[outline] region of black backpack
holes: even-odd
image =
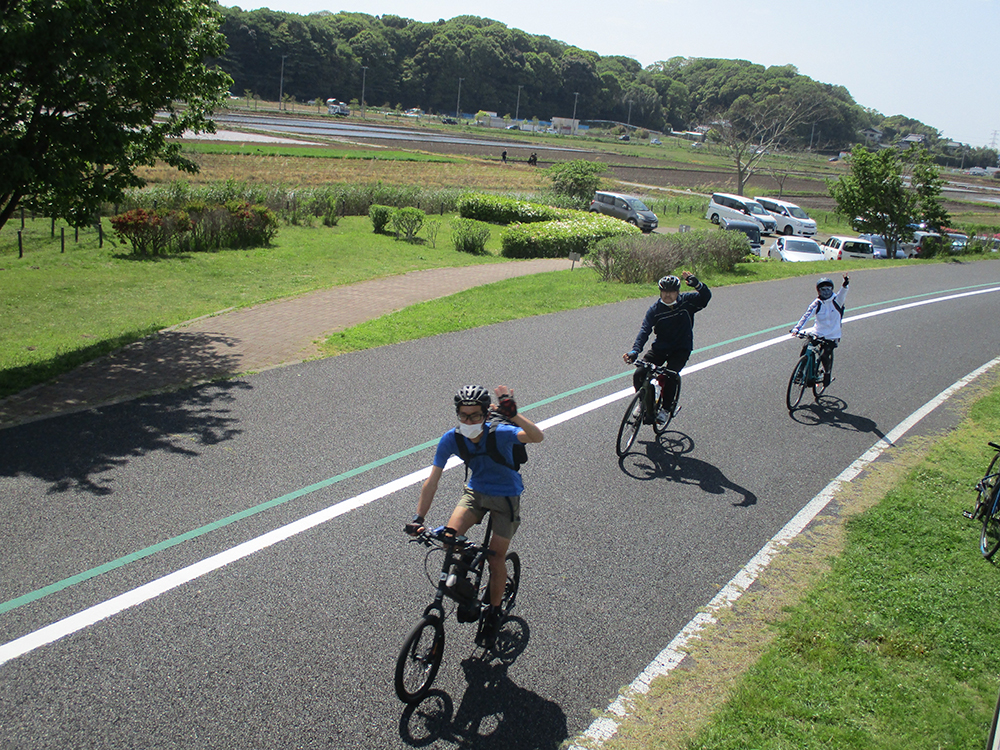
[[[528,461],[526,446],[518,440],[512,447],[513,464],[509,463],[500,452],[498,448],[495,433],[498,423],[492,422],[486,436],[486,455],[496,462],[515,471],[519,471],[520,467]],[[465,437],[456,430],[455,435],[459,456],[465,464],[467,477],[470,466],[471,453]]]

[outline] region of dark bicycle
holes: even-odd
[[[679,374],[662,366],[656,366],[640,358],[634,363],[636,367],[645,370],[645,377],[642,385],[630,401],[621,422],[617,438],[616,450],[619,457],[625,456],[634,443],[641,424],[652,424],[655,435],[664,433],[677,411],[681,385],[681,379]],[[663,403],[663,395],[672,379],[676,385],[673,398],[670,404]],[[664,414],[665,419],[660,419],[661,410]]]
[[[980,541],[981,552],[986,559],[991,559],[1000,548],[1000,467],[998,463],[1000,459],[1000,445],[991,442],[987,443],[995,452],[982,479],[976,484],[977,496],[973,511],[963,511],[964,516],[973,520],[982,520],[982,527]]]
[[[454,530],[446,527],[422,531],[411,540],[430,548],[425,558],[425,568],[429,582],[434,583],[428,564],[436,551],[444,553],[433,601],[427,606],[420,620],[406,639],[397,660],[395,672],[395,689],[399,699],[408,704],[418,703],[426,696],[438,672],[443,655],[445,637],[444,622],[449,612],[446,608],[446,599],[455,602],[456,619],[461,623],[477,623],[475,643],[488,649],[484,636],[484,619],[489,600],[487,557],[493,553],[489,548],[492,529],[491,515],[487,522],[483,543],[477,545],[464,536],[456,536]],[[520,561],[516,552],[510,552],[505,556],[507,579],[501,607],[503,618],[507,616],[515,604],[520,578]]]
[[[797,337],[808,340],[806,351],[799,358],[789,379],[786,395],[786,404],[789,411],[794,410],[800,403],[806,389],[811,388],[815,400],[819,399],[826,389],[825,376],[825,369],[822,362],[823,348],[836,348],[836,342],[808,333],[800,333]]]

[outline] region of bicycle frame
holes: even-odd
[[[483,541],[479,546],[464,536],[444,535],[444,539],[436,537],[418,537],[418,541],[439,549],[444,549],[445,553],[433,601],[424,610],[424,616],[437,611],[443,622],[445,618],[444,600],[446,597],[456,602],[460,608],[469,608],[476,602],[487,567],[485,563],[487,556],[494,554],[488,547],[492,532],[492,514],[489,514]],[[467,576],[471,572],[474,576],[474,581],[469,581]]]

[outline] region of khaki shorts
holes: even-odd
[[[520,496],[494,496],[481,493],[466,486],[457,506],[469,511],[475,516],[477,524],[481,522],[487,511],[491,512],[494,534],[507,539],[511,539],[520,525],[519,506]]]

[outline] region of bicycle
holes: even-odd
[[[822,348],[829,346],[834,348],[837,343],[810,333],[799,333],[797,338],[808,339],[806,350],[798,359],[789,380],[786,395],[786,404],[789,411],[793,410],[800,404],[806,388],[811,388],[816,400],[824,393],[827,386],[824,379],[826,374],[822,361]]]
[[[646,371],[643,383],[629,403],[621,422],[617,438],[616,450],[619,457],[624,457],[635,441],[640,427],[643,423],[652,424],[655,435],[660,435],[665,431],[678,410],[678,403],[681,386],[681,378],[679,374],[662,366],[658,366],[640,359],[635,361],[635,366]],[[676,384],[673,401],[668,405],[663,403],[663,395],[669,379],[674,379]],[[661,409],[665,415],[665,419],[659,419]]]
[[[492,532],[492,515],[487,522],[483,543],[477,545],[464,536],[456,536],[454,530],[443,526],[433,530],[423,530],[410,541],[430,548],[425,558],[425,571],[433,553],[444,551],[444,557],[432,602],[426,607],[420,620],[405,640],[397,659],[395,671],[395,690],[400,700],[408,704],[416,704],[425,697],[437,675],[443,655],[445,638],[444,625],[447,613],[444,600],[449,599],[455,602],[456,619],[461,623],[477,623],[475,641],[478,646],[488,648],[484,635],[485,613],[490,600],[486,560],[493,552],[488,548]],[[505,557],[507,577],[501,608],[501,623],[514,607],[519,586],[521,565],[517,552],[509,552]],[[426,577],[433,583],[429,569]]]
[[[993,442],[987,443],[995,452],[982,479],[976,484],[977,496],[973,511],[962,511],[965,517],[974,520],[982,519],[982,527],[980,539],[980,549],[985,559],[991,559],[1000,548],[1000,467],[998,463],[1000,459],[1000,445]]]

